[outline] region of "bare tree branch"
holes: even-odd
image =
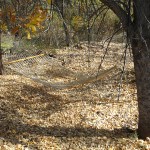
[[[124,9],[120,6],[119,5],[116,1],[112,0],[101,0],[101,2],[108,6],[118,17],[122,23],[124,29],[127,29],[128,28],[128,24],[129,18],[128,20],[128,15],[125,10],[122,10]]]

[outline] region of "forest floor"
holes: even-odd
[[[125,50],[121,44],[112,43],[106,56],[106,58],[101,68],[105,70],[117,64],[117,69],[99,81],[88,83],[82,86],[69,89],[54,89],[51,87],[43,85],[30,79],[9,70],[10,71],[0,77],[0,149],[3,150],[134,150],[150,150],[150,140],[139,140],[136,132],[138,119],[135,82],[132,59],[129,53],[127,54],[125,70],[121,81],[121,70],[123,67],[124,59],[120,60],[124,51]],[[79,73],[77,76],[83,77],[87,75],[95,74],[105,52],[100,44],[91,44],[89,48],[85,43],[83,46],[74,48],[59,49],[54,59],[60,61],[57,69],[56,65],[50,70],[46,70],[45,72],[52,75],[50,79],[54,82],[67,82],[73,78],[71,74],[72,72]],[[44,69],[48,69],[48,66],[40,68]]]

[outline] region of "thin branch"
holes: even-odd
[[[121,92],[122,81],[125,69],[126,61],[127,55],[128,41],[127,41],[124,53],[124,57],[123,66],[121,73],[120,80],[118,93],[118,97],[117,100],[119,101],[120,96]]]
[[[102,4],[103,3],[111,9],[118,17],[122,23],[124,29],[127,29],[128,27],[128,16],[125,10],[123,10],[123,9],[116,1],[112,0],[101,0]],[[131,19],[130,20],[131,22]]]
[[[104,54],[101,60],[101,62],[98,68],[98,73],[100,71],[102,64],[108,51],[109,46],[112,40],[116,33],[117,34],[121,29],[120,27],[119,29],[115,31],[112,35],[112,36],[107,39],[106,40],[104,43],[108,40],[109,40]]]

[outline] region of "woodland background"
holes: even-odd
[[[131,50],[126,40],[127,34],[123,31],[121,23],[114,13],[110,10],[98,0],[39,0],[35,1],[27,0],[22,1],[18,0],[5,0],[0,1],[1,9],[0,13],[1,17],[1,47],[4,65],[4,71],[2,76],[0,76],[0,149],[9,150],[60,150],[75,150],[79,149],[88,150],[120,150],[135,149],[148,150],[150,147],[150,141],[148,137],[146,140],[139,140],[136,132],[138,119],[137,100],[134,73]],[[101,80],[86,84],[84,86],[70,89],[54,90],[53,88],[41,84],[32,80],[29,75],[36,75],[48,82],[49,81],[65,83],[72,80],[95,74],[99,71],[108,69],[116,65],[116,69]],[[47,57],[26,60],[22,62],[14,63],[11,67],[4,63],[32,56],[38,55],[44,53]],[[36,69],[32,68],[36,61]],[[28,71],[24,70],[28,67]]]

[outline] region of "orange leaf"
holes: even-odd
[[[19,26],[15,26],[17,27],[14,27],[11,31],[12,34],[14,34],[19,31]]]
[[[14,15],[12,15],[11,18],[10,18],[12,23],[14,23],[16,20],[16,16]]]

